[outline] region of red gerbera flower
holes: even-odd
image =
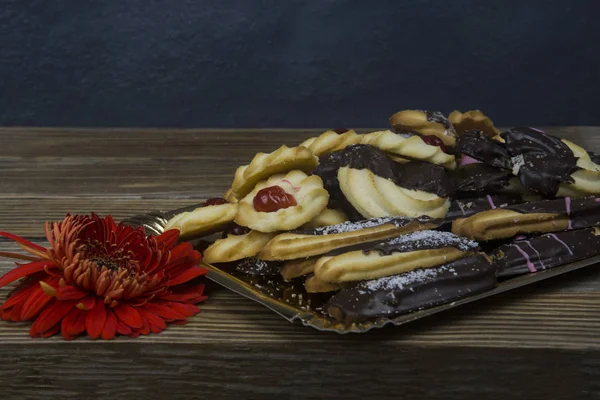
[[[11,293],[0,309],[0,319],[15,321],[34,320],[30,330],[31,337],[49,337],[60,331],[65,339],[72,339],[86,332],[92,338],[112,339],[118,334],[134,337],[163,331],[168,323],[185,323],[187,318],[199,312],[195,304],[204,300],[202,284],[189,284],[191,280],[206,273],[206,269],[198,266],[202,256],[187,242],[177,243],[178,231],[170,230],[156,237],[147,237],[143,228],[137,228],[115,223],[112,217],[101,218],[94,214],[90,216],[67,216],[62,222],[45,224],[45,232],[51,248],[46,249],[10,233],[0,232],[0,236],[14,240],[31,255],[4,253],[0,255],[28,261],[0,277],[0,288],[21,278],[25,278]]]

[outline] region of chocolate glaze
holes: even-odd
[[[433,219],[426,216],[416,217],[417,218],[405,217],[386,217],[374,218],[353,222],[346,222],[335,225],[320,227],[312,229],[296,230],[291,232],[297,234],[318,236],[336,234],[346,232],[356,231],[386,224],[392,224],[397,227],[402,227],[412,223],[418,223],[422,224],[429,223],[440,225],[443,221],[440,219]]]
[[[494,167],[483,163],[475,163],[463,166],[454,171],[453,177],[455,189],[455,197],[469,197],[487,194],[497,193],[509,185],[509,181],[513,176],[512,172],[508,170]]]
[[[600,235],[594,235],[596,228],[585,229],[547,234],[541,236],[517,240],[501,246],[491,253],[492,263],[498,277],[506,277],[534,272],[555,267],[568,263],[600,254]]]
[[[592,197],[572,199],[567,197],[550,200],[546,200],[509,205],[503,208],[526,214],[537,213],[549,213],[565,215],[569,216],[571,228],[574,229],[585,228],[600,225],[600,198]]]
[[[486,195],[478,197],[474,197],[452,200],[449,210],[445,218],[446,221],[452,221],[458,218],[463,218],[483,211],[487,211],[496,208],[504,208],[508,206],[523,203],[522,197],[518,195],[508,194],[496,194],[492,195]]]
[[[512,157],[522,156],[522,160],[516,161],[513,157],[513,164],[521,164],[517,174],[523,185],[547,197],[555,197],[560,183],[572,183],[573,179],[570,175],[577,170],[577,159],[567,145],[557,138],[530,128],[513,128],[501,134],[505,141],[505,147]]]
[[[511,157],[507,150],[502,143],[492,139],[479,130],[472,130],[465,133],[458,138],[455,152],[465,154],[475,159],[483,162],[491,166],[508,170],[512,170],[512,166]]]
[[[437,111],[421,110],[417,110],[424,113],[425,113],[428,122],[439,123],[443,125],[445,129],[450,131],[449,134],[454,135],[456,134],[454,128],[448,119],[441,112]]]
[[[328,312],[332,317],[349,323],[379,317],[390,317],[447,303],[467,296],[476,294],[493,288],[497,284],[494,270],[483,255],[466,257],[440,267],[416,270],[400,275],[361,282],[354,286],[342,290],[331,298],[325,307]]]
[[[441,197],[450,197],[453,192],[452,182],[443,167],[428,163],[415,161],[405,164],[399,164],[390,159],[385,153],[370,145],[357,144],[348,146],[342,150],[332,153],[320,158],[320,165],[312,172],[316,175],[320,176],[323,180],[325,188],[329,191],[331,197],[343,205],[344,201],[348,203],[340,189],[337,175],[338,169],[345,166],[355,169],[368,169],[377,176],[391,180],[397,185],[404,188],[434,193]]]
[[[236,262],[236,266],[235,268],[237,272],[247,275],[256,276],[270,276],[279,275],[284,262],[278,261],[270,261],[260,260],[255,257],[249,257]]]

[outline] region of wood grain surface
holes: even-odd
[[[336,398],[443,398],[448,399],[495,398],[597,398],[600,394],[600,269],[594,266],[397,328],[389,327],[362,335],[324,333],[286,321],[260,305],[210,284],[208,288],[210,299],[201,305],[202,311],[185,326],[170,327],[162,334],[135,339],[119,338],[109,343],[80,338],[70,343],[58,338],[43,340],[28,338],[29,325],[0,322],[0,381],[3,399],[73,399],[85,396],[100,399],[153,398],[257,399]],[[64,218],[65,213],[99,212],[121,218],[149,211],[174,209],[222,194],[229,186],[236,167],[250,160],[256,152],[273,150],[283,144],[293,145],[321,130],[201,130],[0,128],[0,228],[44,244],[42,222]],[[547,132],[571,139],[591,150],[600,150],[600,128],[596,127],[547,128]],[[17,246],[2,239],[0,251],[19,251]],[[14,266],[9,260],[0,260],[0,274]],[[10,288],[0,289],[0,298],[4,298]]]

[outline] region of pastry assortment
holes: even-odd
[[[451,302],[494,288],[501,279],[529,274],[600,254],[600,197],[600,157],[573,143],[532,128],[513,128],[501,133],[487,116],[478,110],[452,112],[448,117],[437,111],[405,110],[390,116],[391,129],[362,134],[346,129],[329,130],[292,148],[284,146],[269,154],[259,153],[246,165],[239,167],[223,199],[210,199],[201,208],[174,216],[165,227],[179,229],[181,239],[209,238],[211,234],[222,233],[204,249],[204,261],[250,284],[266,295],[346,325],[387,318]]]

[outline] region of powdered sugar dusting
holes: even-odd
[[[375,218],[354,222],[349,221],[335,225],[316,228],[313,231],[315,235],[324,235],[351,232],[374,227],[389,223],[392,223],[397,226],[403,226],[414,220],[421,222],[429,221],[429,218],[387,217],[378,217],[380,218]]]
[[[364,294],[380,290],[401,290],[405,287],[426,281],[426,280],[435,278],[440,274],[446,272],[455,272],[454,268],[447,266],[440,266],[442,267],[432,268],[418,269],[399,275],[390,276],[368,281],[365,281],[358,284],[359,293]]]
[[[511,161],[513,165],[513,167],[512,171],[514,175],[518,175],[519,172],[521,167],[525,164],[524,157],[522,154],[520,154],[516,156],[511,158]]]
[[[478,249],[478,243],[467,238],[458,236],[452,233],[448,232],[428,230],[424,230],[404,235],[381,242],[374,246],[375,249],[382,248],[393,247],[394,251],[398,252],[437,248],[452,247],[459,249],[461,251],[472,251]]]

